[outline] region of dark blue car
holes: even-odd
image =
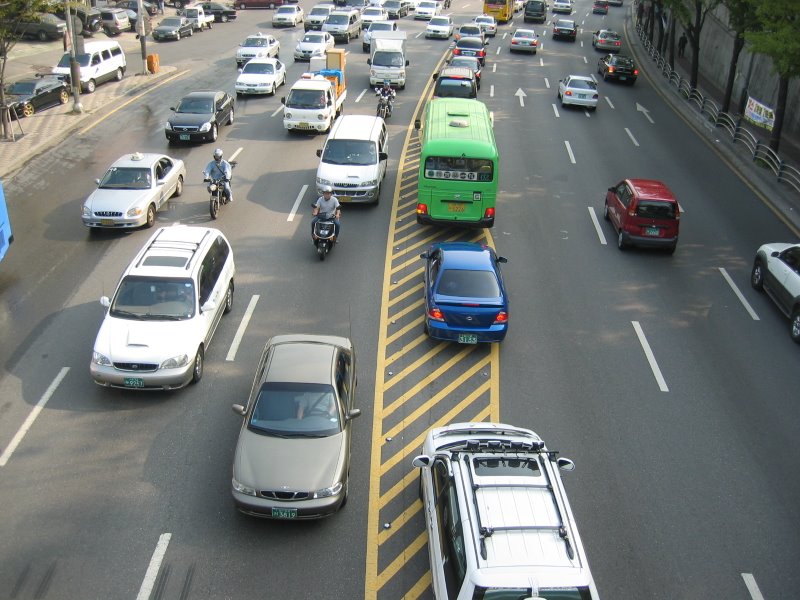
[[[497,256],[493,249],[483,244],[463,242],[436,243],[420,256],[426,260],[425,275],[425,332],[432,338],[467,344],[475,344],[481,342],[500,342],[506,337],[509,313],[508,299],[498,263],[507,263],[507,258]]]

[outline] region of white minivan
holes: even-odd
[[[111,80],[119,81],[123,79],[126,68],[126,57],[118,41],[92,41],[84,44],[84,52],[76,57],[79,66],[81,87],[84,92],[91,93],[95,91],[96,85]],[[52,74],[68,79],[70,75],[70,52],[65,52],[58,64],[51,70]]]
[[[343,115],[336,120],[322,149],[316,151],[320,159],[316,179],[317,191],[321,194],[321,186],[331,186],[335,195],[340,202],[365,203],[378,204],[382,182],[385,175],[388,158],[387,147],[387,130],[384,119],[375,116],[363,115]]]

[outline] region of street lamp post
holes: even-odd
[[[138,34],[140,42],[141,51],[141,55],[143,63],[143,69],[142,74],[145,75],[150,74],[147,65],[147,54],[146,43],[147,29],[146,24],[147,14],[144,8],[142,0],[137,0],[137,10],[138,14],[137,23]]]
[[[74,26],[69,0],[65,0],[66,23],[69,40],[70,64],[70,81],[73,97],[73,113],[82,113],[83,109],[80,97],[80,69],[76,57],[77,53]]]

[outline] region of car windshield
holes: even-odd
[[[670,202],[643,200],[637,204],[636,214],[640,217],[651,218],[671,219],[675,218],[675,204]]]
[[[377,22],[370,25],[369,32],[379,31],[388,31],[393,30],[393,25],[389,23]]]
[[[614,32],[604,32],[606,33],[601,33],[599,37],[602,39],[616,41],[620,39],[620,35]]]
[[[457,67],[455,66],[469,68],[475,72],[480,71],[480,66],[479,62],[476,58],[470,57],[455,57],[449,62],[450,66]]]
[[[242,69],[242,73],[251,74],[274,74],[274,66],[270,63],[254,63],[253,61],[249,61]]]
[[[268,41],[266,38],[258,37],[251,38],[247,38],[242,46],[249,47],[264,47],[268,46]]]
[[[376,148],[374,143],[370,141],[358,140],[332,139],[326,144],[325,149],[321,158],[322,162],[331,164],[352,165],[358,165],[363,166],[376,164],[378,160]]]
[[[317,34],[307,34],[303,37],[302,42],[315,44],[319,44],[324,42],[324,36]]]
[[[127,276],[122,280],[111,305],[109,314],[114,317],[135,320],[183,320],[191,318],[195,313],[195,289],[192,279],[171,279],[136,276]]]
[[[252,412],[248,421],[248,429],[256,433],[284,437],[326,437],[340,433],[342,429],[341,418],[336,395],[333,386],[325,384],[291,383],[286,382],[267,382],[262,385],[255,400]]]
[[[142,168],[112,167],[106,172],[99,185],[99,189],[150,189],[152,186],[150,168]]]
[[[474,38],[463,38],[457,42],[457,47],[461,48],[474,49],[479,49],[483,48],[483,43],[480,39]]]
[[[329,14],[330,11],[324,8],[312,8],[309,14],[310,15],[315,15],[313,16],[321,15],[325,15]]]
[[[437,6],[437,2],[427,1],[422,1],[424,2],[420,2],[418,7],[421,8],[434,8],[434,10]]]
[[[384,8],[399,8],[401,5],[399,1],[400,0],[388,0],[383,4]]]
[[[515,38],[520,38],[531,39],[535,38],[535,33],[532,31],[517,31],[514,35]]]
[[[472,600],[520,600],[531,597],[531,588],[506,588],[496,587],[490,588],[476,587],[473,593]],[[590,590],[586,587],[579,588],[571,587],[553,589],[539,588],[537,591],[537,597],[547,600],[591,600],[592,596]]]
[[[469,26],[462,26],[460,29],[460,33],[465,36],[470,35],[480,35],[481,31],[479,26],[475,25]]]
[[[213,100],[209,98],[184,98],[180,103],[176,110],[177,113],[202,114],[209,114],[213,112]]]
[[[495,274],[490,271],[483,271],[452,269],[446,269],[442,273],[438,283],[436,293],[442,295],[469,298],[496,298],[500,296],[500,288]]]
[[[569,80],[568,87],[575,89],[596,90],[597,88],[596,84],[592,80],[584,79],[576,79],[574,78]]]
[[[441,98],[474,98],[475,96],[471,81],[463,79],[458,79],[440,78],[436,87],[435,96]]]
[[[556,26],[560,28],[566,28],[570,29],[574,27],[574,21],[564,20],[561,20],[557,21]]]
[[[283,6],[278,8],[277,13],[278,14],[293,14],[297,11],[296,10],[294,6]]]
[[[36,86],[36,82],[16,82],[6,88],[6,93],[10,95],[26,95],[33,94],[35,90]]]
[[[92,57],[88,54],[79,54],[76,56],[76,60],[81,67],[85,67],[89,66],[89,62]],[[57,67],[64,68],[70,68],[70,53],[65,53],[60,60]]]
[[[371,61],[373,66],[388,67],[402,67],[405,65],[403,53],[396,51],[376,51],[373,56]]]
[[[168,27],[180,27],[181,23],[182,22],[180,18],[165,18],[160,22],[159,26]]]
[[[362,16],[381,16],[384,14],[383,13],[382,9],[378,8],[368,8],[363,11]]]
[[[321,90],[310,90],[294,89],[289,92],[286,103],[286,107],[299,108],[323,108],[326,104],[325,93]]]
[[[348,21],[348,15],[330,15],[327,19],[327,23],[337,25],[346,24]]]
[[[436,26],[447,26],[449,25],[449,21],[447,18],[441,17],[435,17],[430,20],[429,25]]]

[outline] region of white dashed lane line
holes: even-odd
[[[669,392],[668,387],[649,344],[638,321],[631,321],[638,338],[652,371],[661,392]]]
[[[149,600],[154,587],[159,570],[171,538],[171,533],[164,533],[160,536],[139,591],[135,600]]]
[[[742,573],[741,575],[750,594],[753,600],[765,600],[752,574],[748,573]]]
[[[753,320],[760,320],[757,314],[752,307],[746,300],[741,292],[727,272],[725,268],[720,267],[719,270],[721,274]]]
[[[564,143],[571,162],[572,164],[576,164],[576,161],[569,142],[565,140]]]
[[[232,342],[228,353],[226,357],[226,361],[234,361],[237,351],[254,311],[260,296],[258,295],[253,295],[250,301]]]
[[[626,127],[624,129],[630,139],[634,145],[634,146],[639,147],[639,143],[638,142],[629,129]]]
[[[597,217],[594,207],[589,206],[588,208],[590,215],[592,221],[599,239],[601,245],[608,245],[604,234],[602,230],[601,225]]]

